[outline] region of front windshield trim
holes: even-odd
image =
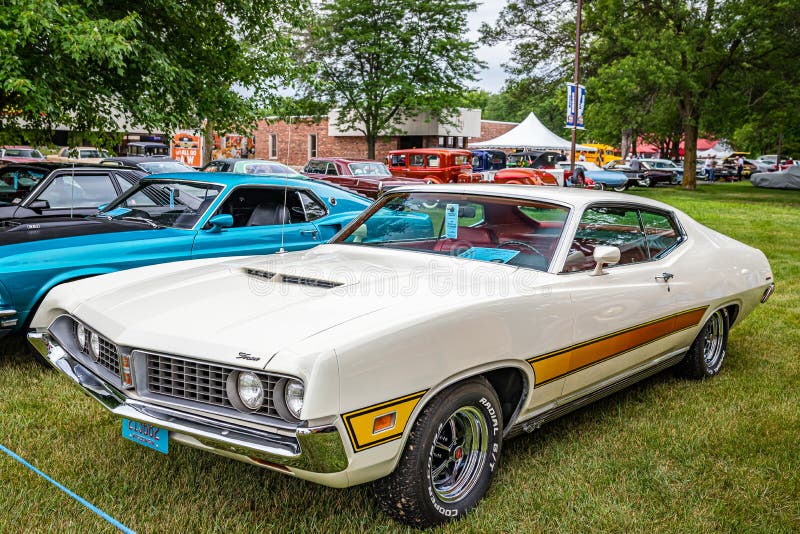
[[[216,182],[191,180],[183,178],[167,179],[169,178],[158,178],[154,179],[148,178],[142,178],[139,182],[116,198],[105,208],[92,217],[101,217],[120,199],[124,196],[133,196],[128,193],[138,189],[140,185],[143,187],[154,184],[163,183],[180,183],[191,186],[217,186],[221,188],[214,202],[209,205],[205,213],[200,216],[195,224],[190,228],[168,227],[175,230],[183,230],[194,231],[200,229],[210,217],[211,209],[215,207],[222,196],[228,188],[225,184]]]
[[[527,202],[539,202],[567,209],[567,213],[564,219],[562,230],[555,247],[546,270],[540,270],[520,265],[502,264],[510,267],[554,274],[558,274],[565,259],[565,242],[571,241],[572,229],[576,214],[576,206],[563,200],[538,197],[530,197],[506,193],[483,191],[467,191],[461,190],[443,191],[439,188],[431,187],[425,190],[398,190],[384,195],[365,210],[355,219],[326,242],[328,244],[341,245],[370,246],[394,251],[415,252],[422,254],[433,254],[433,253],[420,250],[408,249],[396,249],[389,247],[380,247],[376,244],[364,243],[355,243],[343,241],[348,237],[369,218],[380,210],[394,197],[412,193],[434,193],[494,198]]]

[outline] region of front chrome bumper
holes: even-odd
[[[91,397],[117,416],[153,425],[170,431],[172,440],[215,453],[240,456],[257,464],[288,472],[292,468],[317,473],[333,473],[342,471],[347,467],[348,462],[341,435],[334,425],[310,427],[301,425],[296,431],[294,438],[200,416],[128,398],[122,392],[105,382],[74,358],[47,333],[30,332],[27,337],[37,351],[55,367],[79,386]]]

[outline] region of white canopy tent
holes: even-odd
[[[701,151],[697,151],[697,159],[704,159],[713,156],[719,160],[725,159],[733,153],[733,150],[725,140],[721,140],[707,150]]]
[[[504,148],[530,150],[563,150],[568,152],[571,148],[571,142],[560,137],[544,126],[532,111],[526,119],[509,131],[493,139],[469,144],[470,149],[499,149]],[[576,144],[576,151],[583,151],[595,152],[596,148]]]

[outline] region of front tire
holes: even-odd
[[[705,323],[682,361],[677,365],[676,370],[683,376],[693,379],[702,379],[709,378],[717,374],[721,368],[726,354],[726,349],[730,325],[728,314],[724,308],[714,312]]]
[[[618,186],[614,186],[612,189],[616,192],[623,192],[627,190],[627,182],[623,184]]]
[[[400,522],[417,527],[427,527],[458,519],[475,507],[487,491],[498,463],[502,440],[502,419],[500,403],[494,390],[484,378],[477,377],[455,385],[437,395],[423,410],[415,422],[397,467],[393,473],[374,484],[383,511]]]

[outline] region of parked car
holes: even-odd
[[[41,161],[42,162],[30,163],[10,164],[0,168],[0,206],[10,203],[15,199],[20,200],[44,178],[55,169],[62,168],[63,164]]]
[[[303,168],[302,174],[311,179],[322,180],[375,199],[384,191],[402,185],[415,185],[427,183],[431,181],[420,178],[398,178],[393,176],[385,164],[381,162],[363,159],[333,158],[311,158]]]
[[[432,183],[478,182],[483,180],[482,174],[472,172],[471,160],[472,156],[470,150],[426,148],[428,149],[410,149],[390,151],[387,157],[387,164],[390,171],[396,177],[419,179]]]
[[[103,160],[112,157],[108,151],[94,147],[64,147],[59,150],[58,154],[45,156],[47,160],[57,162],[75,162],[97,164]]]
[[[643,158],[639,160],[641,168],[641,172],[638,179],[640,184],[644,187],[654,187],[659,183],[664,183],[675,184],[682,183],[683,173],[683,168],[672,161],[667,159],[647,158]]]
[[[557,167],[556,163],[560,161],[561,155],[553,151],[523,151],[510,153],[507,157],[507,167],[524,167],[550,169]]]
[[[628,177],[623,173],[604,169],[591,162],[585,161],[575,163],[574,174],[568,177],[568,184],[578,186],[601,190],[609,188],[618,191],[624,191],[628,186]],[[557,168],[564,169],[565,175],[569,174],[570,162],[557,162]]]
[[[470,184],[397,188],[387,193],[328,243],[305,252],[173,263],[64,284],[50,292],[34,318],[29,340],[51,363],[121,421],[122,436],[167,454],[179,443],[325,485],[342,488],[375,480],[374,490],[387,514],[420,528],[460,518],[488,492],[506,440],[673,365],[689,378],[702,379],[718,374],[724,362],[729,332],[770,296],[774,286],[770,266],[762,252],[705,227],[669,205],[633,196],[574,189]]]
[[[11,204],[0,206],[0,226],[7,219],[23,219],[30,224],[30,219],[48,217],[83,217],[97,213],[99,207],[107,204],[137,183],[146,173],[138,169],[129,167],[112,168],[96,166],[85,166],[75,167],[68,165],[60,165],[43,178],[23,197],[16,197]]]
[[[159,156],[168,157],[170,154],[169,146],[160,142],[131,142],[126,145],[126,155],[129,157],[148,157]]]
[[[44,155],[38,150],[28,146],[5,146],[0,149],[0,160],[4,163],[25,163],[41,161],[45,159]]]
[[[544,186],[556,186],[560,185],[556,177],[552,174],[546,171],[540,169],[522,168],[509,168],[499,170],[493,175],[491,181],[498,184],[518,184]]]
[[[4,221],[0,229],[0,336],[21,329],[48,289],[66,281],[145,265],[189,259],[295,250],[311,247],[330,238],[369,204],[367,200],[324,183],[273,176],[222,174],[212,177],[197,173],[179,173],[145,177],[95,216],[82,219],[53,218],[32,224],[27,219]]]
[[[506,163],[507,155],[501,150],[495,150],[482,149],[478,150],[471,150],[472,158],[471,162],[473,172],[483,174],[483,181],[491,181],[495,173],[500,170],[506,168]]]
[[[757,172],[767,172],[775,169],[768,164],[762,162],[756,163],[743,157],[749,154],[744,152],[734,152],[727,157],[721,160],[717,166],[715,178],[720,180],[733,181],[738,180],[738,158],[742,155],[744,162],[742,174],[742,178],[749,179],[751,174]],[[763,170],[759,170],[760,166]]]
[[[264,175],[283,175],[289,177],[303,179],[303,175],[291,168],[276,161],[239,158],[228,158],[213,160],[200,169],[201,172],[221,172],[251,174]]]
[[[134,156],[132,157],[119,157],[109,158],[102,160],[101,164],[122,165],[138,168],[149,174],[185,172],[196,172],[196,169],[170,158],[162,156],[151,157],[147,156]]]

